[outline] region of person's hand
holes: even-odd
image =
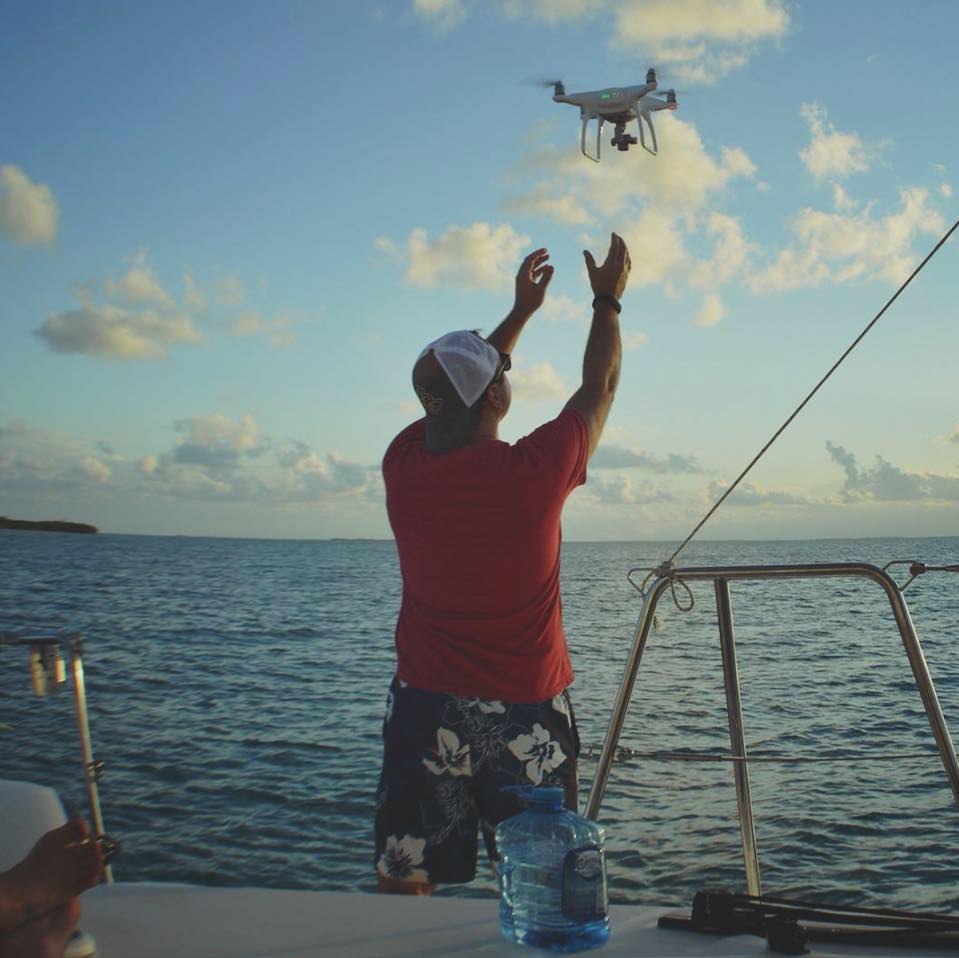
[[[46,833],[35,844],[22,865],[32,884],[41,886],[40,894],[48,899],[51,908],[72,898],[99,882],[103,866],[102,852],[98,843],[91,836],[87,823],[78,819],[72,819],[62,826]]]
[[[530,316],[542,306],[548,286],[555,268],[547,263],[549,255],[545,248],[540,248],[529,254],[523,261],[516,276],[514,312],[527,316]]]
[[[606,259],[601,266],[597,266],[591,253],[584,250],[584,256],[591,286],[595,295],[604,294],[620,299],[626,287],[630,270],[631,262],[626,244],[618,234],[612,233],[610,244]]]

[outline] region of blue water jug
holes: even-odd
[[[605,832],[596,823],[563,808],[564,790],[559,787],[509,787],[529,805],[525,811],[501,823],[494,833],[499,854],[500,922],[506,940],[560,952],[572,952],[598,947],[609,938],[608,896],[605,855]]]

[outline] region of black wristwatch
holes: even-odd
[[[617,314],[621,313],[622,307],[620,302],[616,298],[609,294],[601,293],[596,295],[593,301],[592,306],[594,310],[597,308],[597,304],[602,303],[610,306],[615,310]]]

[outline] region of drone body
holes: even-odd
[[[613,88],[567,95],[563,83],[559,81],[552,81],[548,84],[554,87],[553,101],[579,106],[582,120],[581,149],[584,156],[596,162],[600,159],[602,129],[605,122],[615,123],[615,134],[610,143],[621,151],[628,151],[630,144],[637,144],[637,137],[625,133],[626,124],[635,119],[639,128],[638,142],[649,152],[654,155],[659,151],[651,116],[652,112],[665,109],[674,110],[678,108],[675,91],[671,90],[665,91],[665,99],[652,95],[657,88],[655,69],[647,71],[646,84],[641,85]],[[596,156],[587,151],[586,138],[588,123],[594,118],[597,122]],[[651,144],[647,145],[643,122],[648,128]]]

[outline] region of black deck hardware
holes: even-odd
[[[690,914],[663,914],[658,921],[659,927],[722,935],[750,934],[766,938],[768,950],[781,954],[804,954],[810,941],[875,946],[923,948],[959,952],[959,915],[813,903],[776,897],[739,894],[723,889],[705,889],[696,893]]]

